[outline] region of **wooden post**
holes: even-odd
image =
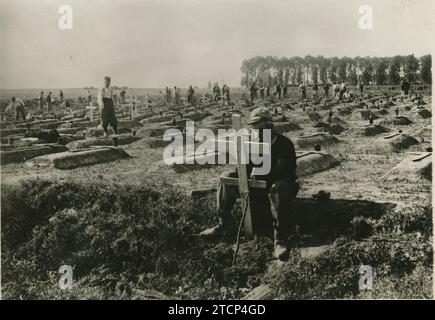
[[[242,145],[242,138],[239,134],[237,137],[237,163],[239,186],[239,191],[241,196],[242,212],[246,210],[246,214],[243,222],[245,233],[248,238],[252,238],[254,234],[252,218],[250,206],[249,195],[249,191],[247,167],[246,164],[242,164],[242,156],[245,151]],[[232,118],[233,128],[237,131],[242,128],[241,115],[237,114],[233,114]]]
[[[242,142],[242,135],[237,135],[237,141],[232,142],[224,140],[214,140],[215,143],[227,143],[226,152],[232,149],[231,144],[234,148],[234,143],[236,143],[236,150],[238,178],[220,177],[220,184],[227,185],[238,186],[241,198],[242,214],[245,213],[245,217],[243,223],[245,234],[248,238],[252,238],[255,233],[251,211],[249,195],[249,188],[264,189],[267,187],[267,182],[263,180],[256,180],[248,179],[247,164],[242,163],[242,159],[248,159],[248,156],[246,152],[246,146],[248,145],[252,146],[257,145],[263,155],[270,154],[270,147],[267,143],[249,142]],[[233,114],[232,118],[233,128],[237,131],[242,129],[242,122],[241,115],[237,114]]]
[[[90,102],[90,106],[87,106],[86,109],[89,110],[90,110],[90,116],[91,118],[90,120],[92,123],[93,119],[93,111],[97,108],[93,106],[92,103],[93,102]]]

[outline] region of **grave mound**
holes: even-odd
[[[380,125],[365,125],[367,126],[356,127],[349,129],[349,133],[353,134],[357,136],[365,136],[369,137],[378,135],[384,133],[386,133],[390,131],[389,129]]]
[[[431,112],[426,109],[422,109],[417,112],[420,117],[424,119],[431,118],[432,116]]]
[[[68,143],[66,146],[70,151],[85,149],[94,146],[114,146],[114,138],[109,137],[107,138],[92,138],[83,140],[79,140]],[[139,137],[123,135],[117,137],[117,145],[125,145],[130,144],[140,139]]]
[[[384,176],[381,180],[386,180],[407,179],[411,177],[417,178],[421,177],[431,181],[432,179],[432,153],[415,153],[405,159],[401,162]]]
[[[322,152],[297,152],[297,176],[299,177],[311,175],[315,173],[327,170],[335,167],[339,165],[339,161],[335,159],[332,155]]]
[[[318,113],[314,112],[313,112],[308,115],[308,116],[310,120],[314,122],[318,121],[322,118]]]
[[[326,146],[336,144],[340,142],[340,140],[334,136],[329,133],[316,133],[314,134],[302,135],[297,138],[295,142],[298,147],[303,149],[314,148],[315,145],[318,144],[321,146]]]
[[[391,135],[381,138],[380,138],[369,146],[369,149],[373,149],[376,152],[382,153],[391,152],[400,152],[407,149],[412,146],[419,144],[418,140],[407,134],[402,134],[399,133]]]
[[[130,158],[130,157],[126,151],[120,148],[108,147],[99,147],[95,148],[92,148],[85,150],[73,152],[69,151],[41,156],[28,161],[24,164],[28,167],[50,167],[67,170],[85,166],[108,162]]]
[[[396,125],[409,125],[413,123],[411,120],[406,117],[402,116],[396,116],[393,120],[393,124]]]
[[[290,122],[279,122],[273,124],[274,131],[280,133],[292,131],[298,131],[303,129],[298,125],[298,124]]]
[[[8,151],[0,151],[1,159],[1,165],[5,165],[5,164],[22,162],[32,158],[44,155],[66,151],[68,149],[62,145],[55,144],[47,145],[38,145],[10,150]]]
[[[369,120],[372,112],[369,110],[361,110],[360,113],[362,119],[365,120]],[[379,116],[375,114],[377,113],[373,113],[373,119],[378,119],[379,117]]]

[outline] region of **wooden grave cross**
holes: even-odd
[[[136,96],[133,100],[132,95],[130,95],[130,100],[129,98],[130,105],[129,103],[130,111],[130,119],[132,119],[136,116],[137,116],[137,102]]]
[[[237,157],[237,164],[238,178],[224,177],[220,177],[220,183],[226,185],[238,186],[241,198],[242,212],[246,210],[243,224],[245,233],[248,238],[252,238],[255,233],[251,211],[251,207],[249,197],[249,188],[264,189],[267,187],[267,182],[263,180],[254,180],[248,178],[247,165],[242,162],[242,152],[246,152],[244,148],[242,148],[242,136],[237,135]],[[233,113],[232,118],[233,129],[238,130],[242,129],[241,115]],[[263,154],[270,152],[269,148],[264,149],[264,147],[269,145],[264,143],[244,142],[244,146],[257,144],[263,148]],[[216,142],[229,142],[227,141],[221,141],[217,140]]]
[[[90,120],[92,123],[93,119],[93,113],[95,109],[96,111],[97,107],[93,106],[92,102],[91,101],[89,106],[86,106],[86,110],[90,110]]]

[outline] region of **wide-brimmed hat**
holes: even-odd
[[[251,112],[248,124],[254,124],[264,120],[268,121],[272,121],[272,115],[268,108],[264,107],[258,107]]]

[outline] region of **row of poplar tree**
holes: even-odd
[[[323,84],[327,82],[334,83],[338,83],[345,82],[352,85],[356,85],[360,81],[367,85],[397,85],[401,83],[402,78],[406,78],[410,83],[431,84],[431,54],[425,55],[418,58],[412,55],[398,55],[391,57],[344,57],[340,58],[336,57],[328,58],[321,56],[314,57],[309,55],[305,57],[279,58],[270,56],[266,57],[259,56],[244,60],[241,67],[242,77],[241,85],[248,87],[255,81],[256,85],[262,86],[265,85],[274,86],[280,84],[298,85],[302,82]]]

